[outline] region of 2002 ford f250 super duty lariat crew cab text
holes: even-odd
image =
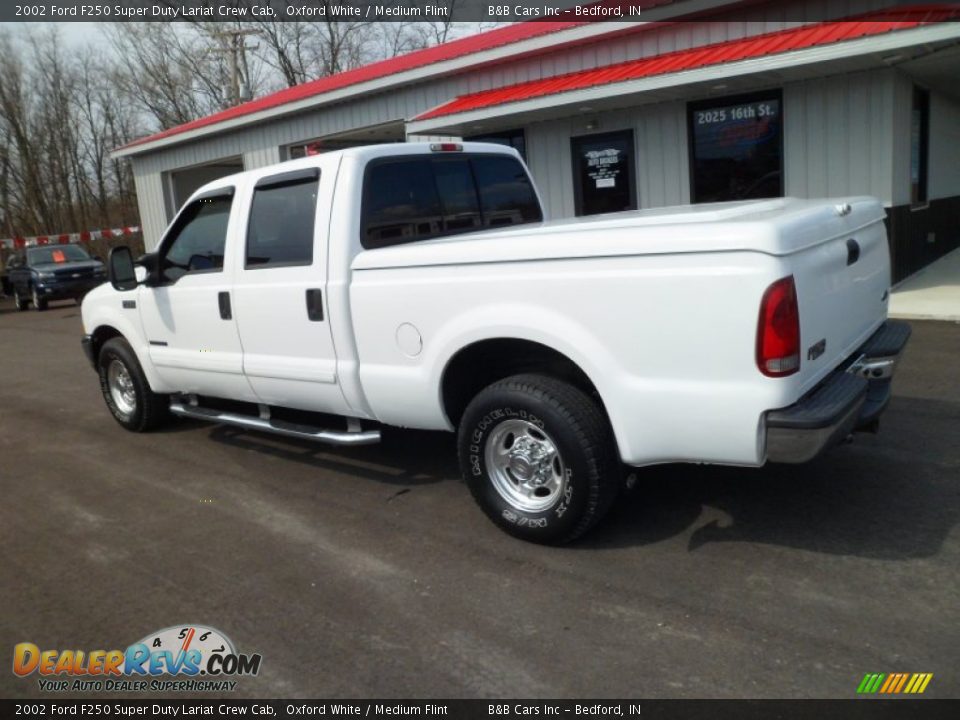
[[[353,148],[248,171],[211,182],[191,196],[152,253],[135,261],[127,247],[114,250],[109,263],[110,281],[90,293],[83,302],[84,348],[99,376],[105,402],[118,423],[133,431],[150,430],[172,414],[343,445],[377,442],[381,425],[457,432],[461,472],[479,505],[497,525],[520,538],[556,544],[578,537],[605,515],[625,481],[625,467],[684,461],[759,467],[766,462],[804,462],[858,430],[874,430],[890,396],[891,376],[909,335],[909,325],[887,321],[889,259],[881,206],[870,197],[822,201],[783,198],[630,212],[544,223],[538,194],[516,150],[482,143],[410,143]]]

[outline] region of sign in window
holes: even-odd
[[[712,100],[707,103],[694,103],[689,106],[689,120],[691,144],[691,179],[692,199],[694,203],[778,197],[783,195],[782,131],[782,102],[779,92],[749,97]]]
[[[637,209],[635,186],[634,144],[632,130],[615,132],[571,138],[575,196],[575,209],[578,216]]]

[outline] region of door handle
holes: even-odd
[[[324,316],[322,294],[322,289],[306,289],[306,302],[308,319],[311,321],[324,321]]]
[[[847,267],[857,262],[860,256],[860,244],[854,239],[852,238],[847,240],[846,244],[847,250]]]
[[[232,319],[232,312],[229,292],[225,291],[221,291],[218,295],[218,300],[220,316],[223,320],[228,320]]]

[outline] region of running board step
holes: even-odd
[[[267,419],[192,405],[176,401],[171,401],[169,410],[174,415],[234,426],[334,445],[347,446],[375,444],[381,440],[380,430],[335,431],[273,419]]]

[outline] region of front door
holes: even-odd
[[[635,186],[633,130],[619,131],[571,138],[571,149],[573,165],[575,211],[578,216],[624,211],[638,208]]]
[[[139,286],[138,291],[138,306],[152,361],[159,376],[175,391],[240,400],[257,401],[242,371],[242,352],[231,296],[232,274],[224,264],[224,257],[238,243],[230,238],[243,221],[234,207],[232,187],[200,196],[184,207],[160,245],[158,252],[158,283],[154,286]]]
[[[329,323],[327,297],[327,238],[329,207],[318,207],[318,197],[333,197],[334,167],[327,171],[322,165],[263,177],[256,182],[246,215],[249,219],[244,247],[235,269],[235,313],[243,349],[243,370],[260,402],[271,405],[338,414],[349,414],[349,408],[343,396],[336,372],[336,355]]]

